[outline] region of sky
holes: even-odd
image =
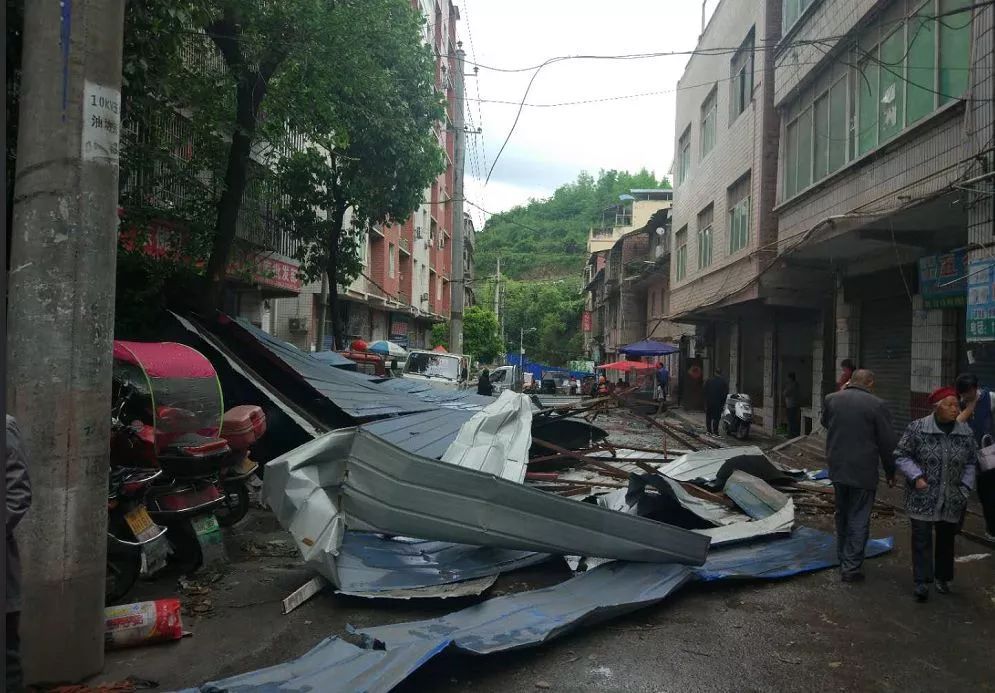
[[[525,107],[510,139],[485,186],[484,181],[514,121],[517,110],[533,72],[500,72],[484,67],[515,68],[534,66],[551,57],[584,54],[604,55],[693,50],[701,30],[702,0],[456,0],[462,17],[457,29],[468,59],[481,65],[475,79],[472,64],[466,68],[466,127],[482,127],[481,137],[468,136],[465,172],[465,199],[494,214],[527,202],[530,197],[547,197],[560,185],[574,180],[582,170],[595,174],[600,168],[636,171],[644,167],[660,176],[667,175],[673,159],[676,86],[689,57],[684,55],[635,60],[573,60],[547,65],[538,73],[525,103],[546,104],[644,94],[650,95],[602,102],[549,108]],[[479,229],[487,215],[473,205],[465,205]],[[709,17],[719,0],[706,0],[706,12]]]

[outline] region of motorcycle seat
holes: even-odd
[[[165,453],[182,457],[195,458],[213,457],[226,455],[230,452],[230,448],[226,440],[220,438],[203,436],[193,433],[185,433],[171,440]]]

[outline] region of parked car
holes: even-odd
[[[459,354],[438,351],[418,350],[412,350],[408,354],[402,373],[402,377],[417,380],[427,380],[444,388],[461,389],[467,387],[468,371],[467,358]]]

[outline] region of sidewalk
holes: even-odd
[[[786,438],[779,436],[770,437],[757,429],[752,429],[748,439],[742,441],[732,437],[718,436],[712,436],[706,432],[704,411],[686,410],[680,407],[670,407],[665,411],[664,416],[674,418],[690,427],[701,436],[710,438],[726,446],[740,446],[755,445],[765,450],[785,442]]]

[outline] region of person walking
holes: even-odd
[[[873,395],[874,375],[870,370],[861,369],[854,372],[844,390],[826,396],[820,421],[827,432],[826,453],[830,479],[834,486],[837,550],[842,582],[856,582],[865,579],[861,571],[869,529],[871,513],[879,481],[878,464],[883,468],[889,485],[893,485],[895,470],[895,437],[889,412],[883,400]]]
[[[661,401],[666,402],[668,396],[670,375],[669,371],[662,361],[657,363],[656,380],[656,399]]]
[[[715,368],[712,377],[707,380],[704,387],[706,430],[713,435],[719,435],[719,422],[729,390],[728,382],[722,376],[721,368]]]
[[[932,413],[911,423],[904,433],[895,451],[896,464],[905,478],[905,510],[911,522],[913,565],[914,595],[919,602],[927,601],[934,579],[937,592],[948,595],[954,575],[954,541],[976,478],[978,448],[971,428],[964,421],[958,421],[959,406],[956,388],[945,387],[932,392],[928,401],[933,407]]]
[[[783,400],[786,411],[789,434],[789,438],[793,439],[801,436],[801,418],[800,395],[800,388],[794,372],[789,372],[787,378],[788,381],[783,392]]]
[[[477,386],[477,395],[493,396],[493,385],[490,380],[489,370],[485,368],[479,376]]]
[[[984,440],[985,436],[995,437],[992,426],[995,419],[995,399],[987,388],[980,388],[977,376],[968,373],[958,376],[955,385],[961,404],[962,410],[958,417],[958,421],[966,423],[971,427],[976,443],[980,449],[994,443]],[[985,470],[979,468],[976,483],[978,495],[982,507],[985,524],[985,536],[990,541],[995,541],[995,469]]]
[[[5,648],[5,690],[11,693],[18,693],[23,690],[23,675],[21,666],[19,628],[21,605],[21,579],[18,547],[13,531],[31,506],[31,488],[20,430],[15,419],[7,414],[6,419],[6,593]]]

